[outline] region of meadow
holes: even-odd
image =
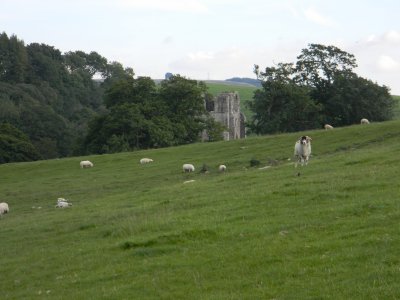
[[[330,131],[318,130],[278,135],[251,137],[243,140],[193,144],[184,146],[99,156],[78,157],[23,163],[0,164],[0,199],[10,204],[10,213],[0,218],[0,299],[310,299],[398,299],[400,292],[400,241],[399,237],[400,197],[399,178],[400,120],[339,128]],[[303,134],[312,136],[313,153],[308,166],[294,168],[292,155],[295,141]],[[73,205],[66,209],[54,208],[58,197],[67,198]],[[190,162],[196,166],[195,173],[183,174],[181,164]],[[87,158],[95,164],[92,169],[79,169],[79,161]],[[144,156],[154,159],[153,163],[140,165],[138,160]],[[227,173],[217,173],[217,166],[222,163],[228,165]],[[208,166],[209,174],[199,172],[204,165]],[[251,160],[261,162],[258,166],[250,167]]]

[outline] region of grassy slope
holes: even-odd
[[[292,154],[294,142],[302,133],[259,137],[227,142],[197,144],[173,148],[88,157],[96,166],[91,169],[79,169],[79,158],[0,165],[0,199],[9,203],[11,212],[0,219],[0,299],[34,299],[48,296],[54,299],[394,299],[400,295],[400,240],[398,236],[400,212],[398,176],[400,141],[400,120],[363,126],[359,125],[327,131],[320,130],[305,132],[313,137],[313,156],[308,166],[295,169],[288,159]],[[74,206],[66,209],[54,208],[57,197],[69,198]],[[195,174],[183,175],[180,166],[186,162],[194,163],[197,169]],[[252,157],[261,160],[262,166],[273,164],[268,169],[247,168]],[[228,164],[227,174],[218,174],[215,170],[219,163]],[[154,158],[153,164],[141,165],[137,161],[144,156]],[[197,172],[205,162],[212,171],[206,176]],[[196,179],[194,183],[182,184],[186,179]]]

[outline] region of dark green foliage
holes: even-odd
[[[200,168],[200,173],[208,173],[209,171],[209,166],[207,164],[203,164],[201,170]]]
[[[79,51],[63,54],[57,49],[49,45],[34,43],[25,46],[23,41],[18,40],[16,36],[9,37],[3,32],[0,36],[0,122],[8,122],[26,134],[44,159],[83,153],[83,138],[87,132],[89,120],[96,114],[104,111],[103,100],[103,92],[113,81],[133,77],[133,70],[129,68],[125,69],[117,62],[108,63],[106,59],[94,51],[89,54]],[[93,75],[105,78],[103,83],[97,82],[93,79]]]
[[[353,73],[353,68],[357,66],[353,55],[345,52],[336,47],[316,44],[310,44],[308,49],[303,49],[296,64],[288,63],[280,63],[275,67],[267,67],[264,72],[260,72],[259,67],[255,65],[255,73],[262,82],[262,89],[257,90],[254,95],[254,101],[249,103],[249,108],[254,112],[253,119],[248,123],[252,131],[258,134],[299,131],[308,129],[321,128],[321,124],[328,123],[336,127],[359,123],[361,118],[367,118],[371,121],[382,121],[391,119],[393,115],[394,102],[387,87],[378,85]]]
[[[176,75],[162,82],[158,90],[154,81],[147,77],[128,78],[113,82],[105,93],[105,104],[109,110],[108,112],[96,117],[89,125],[89,131],[85,141],[85,148],[87,153],[110,153],[140,149],[164,147],[181,144],[191,143],[199,140],[201,132],[205,129],[210,129],[210,140],[218,140],[217,134],[221,136],[222,128],[208,117],[204,107],[204,100],[205,86],[196,81],[187,79]]]
[[[250,167],[255,167],[260,165],[261,163],[260,161],[254,158],[253,157],[250,161]]]
[[[19,162],[27,161],[36,160],[40,159],[40,155],[24,133],[19,130],[11,125],[6,123],[0,124],[0,163]]]

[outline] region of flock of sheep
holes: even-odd
[[[296,169],[299,163],[303,166],[308,164],[309,159],[311,155],[311,144],[312,138],[308,136],[303,136],[298,140],[296,141],[294,149],[294,155],[296,159],[295,165]],[[58,198],[56,206],[58,208],[65,208],[73,205],[66,199],[62,198]],[[193,164],[185,163],[182,167],[183,173],[190,173],[195,171],[195,168]],[[10,209],[8,204],[3,201],[0,205],[0,217],[4,214],[9,213]],[[80,161],[80,168],[90,168],[94,166],[94,164],[88,160]],[[140,164],[145,164],[153,162],[153,159],[149,158],[143,158],[139,160]],[[226,165],[221,164],[218,168],[218,172],[225,172],[227,169]],[[360,124],[368,124],[370,123],[368,119],[362,118]],[[334,127],[328,124],[324,125],[325,130],[330,130],[334,128]],[[195,180],[190,180],[183,183],[193,182]]]
[[[301,163],[301,165],[307,165],[309,159],[311,155],[311,137],[307,136],[303,136],[297,141],[296,141],[294,149],[294,155],[297,160],[296,159],[295,167],[297,167],[298,163]],[[325,124],[324,126],[325,130],[331,130],[335,127],[329,124]],[[365,118],[362,118],[360,122],[362,124],[370,124],[369,120]]]

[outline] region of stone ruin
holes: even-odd
[[[225,126],[228,130],[223,132],[223,136],[224,140],[229,141],[229,140],[245,138],[246,137],[245,126],[245,118],[244,114],[240,110],[240,98],[238,92],[224,92],[215,97],[211,100],[206,101],[206,109],[215,120]],[[208,140],[207,135],[205,132],[203,135],[203,140]]]

